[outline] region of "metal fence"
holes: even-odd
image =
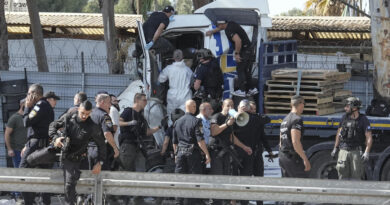
[[[165,197],[178,197],[189,198],[251,200],[300,202],[323,203],[373,204],[390,204],[390,184],[386,182],[348,181],[309,179],[283,178],[245,177],[233,176],[199,175],[168,174],[152,173],[118,172],[109,172],[103,171],[101,174],[93,176],[89,171],[83,171],[77,186],[77,193],[94,193],[95,197],[95,204],[103,204],[102,200],[103,194],[112,195],[119,195]],[[57,193],[64,193],[62,170],[22,169],[0,168],[0,191],[29,191]]]
[[[27,72],[27,78],[28,84],[39,83],[43,86],[44,92],[53,91],[62,99],[57,102],[56,108],[54,109],[55,113],[55,118],[58,118],[61,114],[65,112],[67,108],[73,106],[73,99],[75,94],[80,91],[86,92],[89,100],[94,103],[94,97],[97,92],[101,90],[104,90],[111,94],[118,95],[127,88],[132,81],[132,76],[127,74],[119,75],[88,73],[58,73],[50,72],[46,73],[38,72]],[[4,140],[4,126],[2,122],[1,103],[0,104],[0,167],[6,167],[6,156]],[[20,79],[24,79],[24,72],[8,71],[0,71],[0,77],[2,81]]]

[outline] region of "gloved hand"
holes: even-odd
[[[154,42],[153,41],[149,41],[151,42],[147,43],[145,49],[148,50],[153,46]]]
[[[175,21],[174,16],[175,15],[171,15],[169,18],[170,23],[171,22]]]
[[[361,159],[365,162],[367,162],[369,159],[369,153],[365,152],[361,157]]]
[[[336,146],[331,153],[332,158],[335,158],[336,155],[339,150]]]
[[[127,122],[129,123],[126,125],[131,126],[137,125],[138,121],[136,120],[131,120],[133,121]]]

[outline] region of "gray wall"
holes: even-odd
[[[45,93],[49,91],[53,91],[62,99],[57,102],[55,110],[55,117],[58,118],[65,110],[73,105],[73,97],[78,91],[82,91],[82,85],[84,81],[84,90],[87,94],[89,99],[93,102],[95,94],[100,90],[104,90],[112,94],[118,95],[127,88],[127,87],[131,82],[130,75],[120,75],[100,74],[84,73],[84,78],[82,73],[51,73],[27,72],[27,76],[28,84],[38,83],[42,84]],[[6,156],[4,140],[4,126],[2,122],[1,103],[0,104],[0,167],[6,167]],[[24,79],[24,72],[6,71],[0,71],[0,77],[2,81],[20,79]]]

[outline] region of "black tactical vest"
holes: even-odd
[[[365,137],[364,128],[359,125],[359,120],[360,120],[362,116],[361,113],[357,119],[351,119],[350,115],[348,115],[344,121],[342,123],[340,134],[340,141],[341,143],[340,147],[343,148],[343,147],[354,148],[361,146],[363,146],[365,141]]]

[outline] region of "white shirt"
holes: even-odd
[[[163,69],[158,78],[159,82],[163,83],[169,80],[168,101],[169,104],[169,98],[174,100],[178,100],[187,99],[192,97],[192,93],[190,89],[191,78],[192,78],[193,73],[191,69],[185,65],[184,61],[183,60],[179,62],[174,62],[173,64],[169,65],[164,69]]]
[[[117,127],[117,129],[114,135],[114,139],[117,146],[119,147],[119,141],[118,137],[120,132],[119,120],[120,116],[118,111],[113,105],[112,107],[111,105],[110,110],[109,116],[111,117],[113,125],[116,125]]]

